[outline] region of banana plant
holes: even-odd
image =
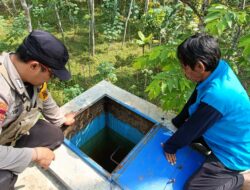
[[[145,46],[148,45],[150,49],[153,37],[153,35],[151,34],[146,37],[145,36],[141,31],[138,31],[138,35],[140,39],[137,39],[136,42],[138,45],[142,47],[143,56],[145,51]]]

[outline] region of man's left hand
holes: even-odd
[[[175,165],[176,163],[176,154],[170,154],[165,152],[165,154],[166,158],[171,165]]]
[[[75,118],[73,118],[77,115],[76,114],[75,112],[72,112],[65,114],[64,118],[65,116],[65,120],[64,125],[68,125],[67,126],[74,124],[75,120]]]
[[[171,154],[164,152],[166,158],[171,165],[175,165],[176,163],[176,154]],[[163,149],[164,144],[162,142],[161,145]]]

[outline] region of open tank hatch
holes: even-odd
[[[154,124],[154,123],[146,119],[135,112],[107,97],[104,97],[93,105],[82,111],[76,116],[76,121],[74,125],[69,127],[64,131],[65,137],[85,155],[86,155],[90,158],[102,168],[109,173],[111,173],[119,166],[122,161],[151,128]],[[91,164],[92,166],[96,168],[95,164]]]

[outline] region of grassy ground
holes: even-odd
[[[65,40],[64,42],[69,51],[70,57],[68,64],[68,68],[71,72],[72,76],[71,80],[66,82],[62,82],[55,79],[52,80],[49,85],[50,92],[58,104],[62,105],[82,92],[88,89],[105,78],[98,73],[97,68],[99,64],[105,61],[114,64],[117,80],[114,84],[143,98],[147,99],[147,95],[144,91],[146,86],[145,83],[145,77],[141,72],[134,69],[132,65],[135,58],[142,55],[142,49],[138,45],[131,42],[126,42],[122,48],[121,38],[114,41],[108,41],[103,33],[102,24],[106,22],[100,10],[95,16],[96,24],[95,23],[96,29],[95,35],[96,41],[95,56],[93,57],[89,56],[89,44],[88,21],[84,20],[76,24],[77,28],[72,28],[72,23],[63,22],[63,26],[65,34]],[[11,44],[6,39],[11,30],[11,19],[6,21],[6,20],[0,18],[0,51],[14,51],[18,45],[22,42],[23,37],[27,35],[27,32],[22,35]],[[55,23],[53,24],[48,22],[50,25],[49,31],[62,40],[62,37]],[[133,32],[128,31],[127,37],[131,39],[137,35],[137,31]],[[87,14],[87,10],[84,9],[82,15]],[[35,25],[33,29],[37,29]],[[55,18],[51,18],[52,21]]]
[[[139,96],[143,98],[148,98],[144,91],[145,90],[144,77],[140,72],[135,70],[132,65],[135,58],[142,55],[141,47],[137,47],[139,45],[128,42],[122,47],[121,41],[108,42],[103,40],[104,37],[100,35],[96,37],[96,53],[94,57],[90,57],[88,51],[88,33],[87,28],[83,30],[78,30],[77,35],[74,35],[74,31],[66,31],[66,44],[69,49],[70,54],[69,67],[71,71],[72,75],[72,80],[63,83],[56,80],[51,82],[50,86],[50,90],[56,101],[60,105],[64,104],[76,94],[76,96],[81,90],[81,92],[86,90],[102,80],[105,79],[98,73],[97,68],[99,64],[105,61],[109,62],[114,64],[115,69],[115,73],[118,80],[114,84]],[[70,95],[69,91],[72,91],[72,94]],[[74,93],[77,91],[78,93]]]

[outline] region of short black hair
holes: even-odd
[[[23,45],[22,43],[16,50],[15,53],[19,59],[25,63],[31,60],[33,60],[38,61],[34,59],[31,54]]]
[[[187,66],[187,65],[191,67],[191,69],[194,69],[197,62],[200,61],[205,65],[206,71],[213,71],[217,66],[219,62],[221,56],[221,52],[218,44],[216,39],[213,37],[209,35],[205,34],[197,34],[190,37],[185,40],[178,46],[177,51],[177,56],[181,63]]]

